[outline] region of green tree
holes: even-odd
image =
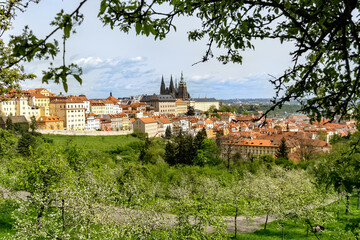
[[[212,139],[207,138],[202,141],[201,147],[198,149],[193,161],[195,165],[203,166],[206,165],[217,165],[221,162],[220,155],[220,151],[216,144]]]
[[[73,238],[80,239],[85,238],[92,239],[96,239],[101,237],[112,238],[107,231],[114,231],[107,229],[106,223],[108,208],[102,207],[108,204],[112,198],[109,192],[112,188],[104,178],[94,175],[90,169],[84,170],[87,163],[80,158],[90,158],[84,156],[85,152],[76,150],[75,148],[67,149],[64,157],[62,149],[55,148],[49,144],[42,144],[28,157],[14,160],[13,167],[16,173],[16,188],[30,192],[28,200],[18,200],[19,208],[13,213],[13,217],[16,223],[16,232],[15,239],[22,239],[28,238],[33,239],[44,238],[55,239],[69,239]],[[77,162],[77,171],[67,164]],[[96,228],[92,227],[97,224]]]
[[[357,132],[352,135],[348,141],[344,142],[339,142],[332,147],[332,151],[328,154],[322,155],[318,160],[314,168],[315,176],[320,180],[324,182],[329,186],[333,186],[335,190],[339,193],[346,193],[346,213],[350,212],[350,198],[352,193],[356,192],[356,189],[360,189],[360,171],[359,173],[360,165],[359,160],[360,154],[360,150],[359,146],[360,136],[359,132]]]
[[[195,114],[195,110],[193,106],[189,106],[186,114],[188,116],[194,116]]]
[[[35,116],[31,116],[30,120],[30,124],[29,126],[32,132],[36,132],[34,131],[38,128],[39,124],[37,121]]]
[[[167,126],[165,133],[165,138],[170,139],[172,137],[172,133],[171,128],[170,126]]]
[[[286,139],[283,137],[281,140],[280,144],[275,155],[278,158],[287,160],[289,159],[288,156],[288,148],[286,143]]]
[[[0,159],[2,160],[7,159],[11,159],[14,155],[16,148],[17,139],[15,135],[6,130],[0,129]]]
[[[165,157],[164,155],[165,160],[168,164],[172,166],[177,164],[178,163],[176,157],[176,148],[175,144],[170,141],[169,140],[166,144],[165,149]]]
[[[14,132],[15,129],[11,118],[9,117],[8,116],[5,123],[6,127],[6,131],[7,130],[11,132]]]
[[[30,5],[38,2],[38,0],[17,0],[13,1],[6,1],[2,3],[2,10],[0,16],[0,26],[1,36],[7,36],[8,42],[1,40],[0,43],[1,54],[0,59],[1,72],[0,85],[0,94],[8,93],[11,90],[15,89],[19,91],[20,89],[19,83],[27,79],[32,79],[36,77],[34,74],[26,74],[21,63],[25,61],[33,61],[36,59],[48,59],[50,56],[53,60],[62,49],[62,64],[56,68],[52,63],[47,71],[43,71],[44,75],[42,81],[46,84],[51,78],[56,83],[62,83],[66,92],[68,90],[67,77],[72,76],[81,83],[81,69],[75,64],[68,64],[65,62],[66,42],[74,32],[76,26],[82,22],[83,16],[79,11],[82,6],[87,0],[82,1],[76,9],[70,13],[66,13],[62,10],[57,14],[51,24],[53,28],[45,38],[39,38],[26,26],[23,30],[22,34],[17,36],[9,34],[9,30],[12,28],[12,24],[19,12],[24,12]],[[55,39],[51,42],[56,33],[62,31],[62,35],[59,41],[62,41],[61,48],[59,47],[58,40]]]
[[[320,221],[320,216],[323,214],[320,207],[326,205],[322,201],[321,191],[318,191],[312,183],[313,179],[304,170],[287,170],[279,167],[275,167],[270,170],[263,171],[256,177],[252,183],[256,186],[256,197],[259,201],[254,207],[260,213],[265,212],[267,216],[265,221],[264,230],[267,226],[268,216],[277,216],[279,224],[282,230],[282,237],[284,240],[284,233],[286,221],[296,216],[300,219],[304,219],[307,225],[311,225],[312,230],[312,224],[315,220],[319,224],[323,224],[325,223]],[[322,219],[323,222],[326,219]]]
[[[197,133],[194,139],[194,143],[195,151],[199,150],[200,149],[201,149],[202,144],[203,140],[207,138],[207,134],[205,128],[202,128],[202,130],[198,132]]]
[[[208,110],[210,113],[217,113],[218,111],[218,110],[215,105],[211,105]]]
[[[31,133],[24,132],[26,133],[23,133],[20,139],[19,138],[17,149],[19,153],[25,157],[27,157],[31,155],[36,145],[37,138],[30,134]]]

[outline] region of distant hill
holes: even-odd
[[[219,101],[223,102],[225,104],[267,104],[265,105],[271,104],[271,98],[236,98],[234,99],[220,99]],[[299,102],[297,101],[292,100],[287,104],[293,105],[291,104],[298,105],[299,105]]]

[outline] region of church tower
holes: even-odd
[[[172,75],[171,74],[170,82],[169,91],[171,95],[175,97],[176,93],[176,91],[174,87]]]
[[[177,97],[182,99],[186,99],[190,98],[190,96],[187,91],[187,88],[186,83],[183,77],[183,73],[181,73],[181,77],[178,88],[178,92]]]
[[[164,78],[162,75],[162,78],[160,90],[160,95],[166,94],[165,91],[166,91],[165,88]]]

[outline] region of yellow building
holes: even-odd
[[[107,111],[105,103],[101,101],[90,101],[90,112],[97,115],[106,114],[106,109]]]
[[[196,110],[202,111],[203,112],[207,111],[213,106],[217,109],[221,108],[220,107],[220,102],[218,101],[214,98],[191,98],[191,99],[187,101],[189,106],[191,106]]]
[[[155,112],[157,112],[161,115],[175,114],[176,110],[176,104],[175,106],[176,99],[171,95],[158,95],[154,94],[150,96],[146,95],[142,98],[141,102],[145,102],[149,104],[151,108],[152,107],[153,107]]]
[[[39,127],[40,129],[53,130],[63,130],[64,128],[64,121],[60,118],[56,116],[42,116],[36,121],[39,123]]]
[[[139,118],[134,121],[133,125],[133,129],[136,130],[136,129],[140,131],[140,132],[147,133],[148,135],[148,137],[155,137],[158,133],[158,125],[157,121],[153,118],[149,118]]]
[[[233,153],[238,152],[244,157],[245,157],[249,154],[251,154],[257,156],[265,154],[269,154],[274,155],[277,153],[280,143],[278,140],[256,139],[234,139],[230,138],[222,144],[222,151],[223,155],[226,155],[226,152],[229,146],[234,149],[232,151]],[[287,144],[287,147],[289,151],[289,153],[291,153],[295,152],[296,147],[291,144]]]
[[[50,114],[53,116],[59,116],[64,122],[64,127],[68,130],[85,130],[85,109],[83,101],[78,100],[74,100],[70,98],[68,99],[59,99],[51,100],[50,105]]]
[[[39,93],[33,93],[35,94],[30,94],[30,99],[29,97],[30,105],[39,107],[40,109],[40,115],[43,116],[49,116],[50,114],[49,109],[50,99],[49,97]]]
[[[108,100],[105,100],[103,101],[105,105],[105,114],[114,114],[114,103],[112,101]]]
[[[175,103],[176,109],[175,111],[176,115],[186,114],[187,112],[187,103],[180,99],[177,99]]]
[[[122,117],[122,130],[131,130],[132,128],[132,123],[129,118],[126,114],[120,114]]]

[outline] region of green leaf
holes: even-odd
[[[63,87],[65,92],[69,91],[68,90],[68,86],[66,82],[64,80],[63,82]]]
[[[73,74],[73,76],[81,85],[82,83],[82,79],[79,75],[75,74]]]
[[[106,0],[103,0],[100,5],[100,9],[99,14],[100,15],[104,13],[108,5],[107,6]]]
[[[144,34],[145,32],[146,36],[149,36],[150,32],[150,25],[148,24],[144,24]]]
[[[136,34],[140,34],[140,32],[142,28],[142,24],[140,22],[136,22],[135,28],[136,30]]]
[[[64,28],[64,36],[65,38],[69,38],[70,36],[70,32],[72,27],[70,23],[67,23]]]

